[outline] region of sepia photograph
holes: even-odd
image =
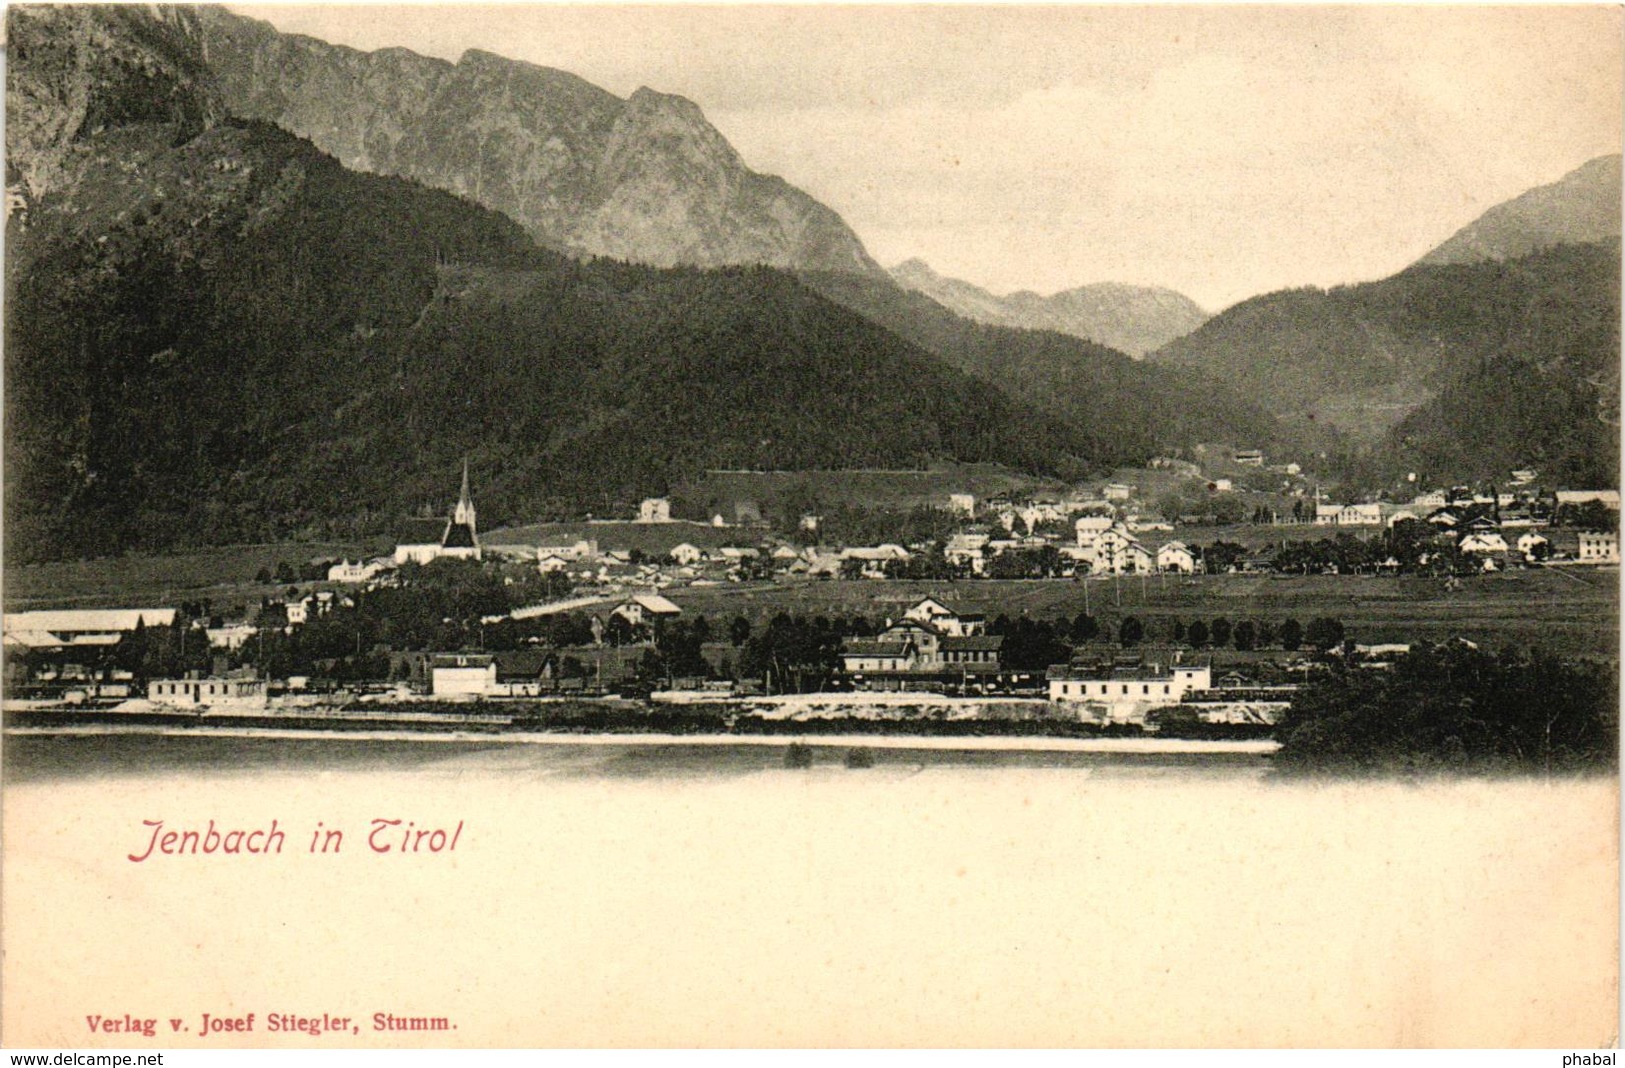
[[[1619,1044],[1621,175],[1625,13],[1611,5],[442,4],[12,4],[4,10],[5,172],[0,704],[0,1045],[36,1050],[693,1048],[1560,1049],[1593,1056]]]

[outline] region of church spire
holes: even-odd
[[[456,524],[466,525],[472,533],[476,528],[476,513],[471,498],[469,482],[469,466],[466,456],[463,465],[462,479],[459,499],[455,508],[453,519]]]

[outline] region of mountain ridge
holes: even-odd
[[[963,280],[942,275],[918,258],[911,258],[889,269],[892,279],[903,287],[920,293],[964,316],[980,322],[1025,329],[1052,330],[1106,346],[1138,358],[1199,327],[1211,315],[1183,294],[1167,288],[1107,282],[1077,287],[1045,296],[1026,289],[1002,296]]]
[[[1421,266],[1514,259],[1553,245],[1585,243],[1621,236],[1621,155],[1613,154],[1594,158],[1555,181],[1532,189],[1490,208],[1416,262]]]
[[[768,267],[656,268],[606,259],[582,260],[540,247],[508,216],[410,180],[351,171],[307,141],[261,120],[191,121],[213,89],[200,81],[156,111],[147,84],[110,77],[79,83],[80,67],[58,63],[91,36],[130,31],[126,16],[89,8],[90,25],[16,8],[7,13],[10,39],[26,43],[7,72],[15,99],[45,111],[15,129],[56,129],[85,110],[110,119],[45,141],[71,180],[51,184],[7,220],[5,551],[10,562],[249,541],[386,534],[424,500],[439,499],[463,456],[482,471],[482,510],[494,521],[614,511],[709,467],[829,469],[967,461],[1074,478],[1100,464],[1084,435]],[[137,55],[152,32],[150,68],[164,74],[194,41],[142,22],[127,42]]]
[[[642,87],[625,100],[571,73],[470,48],[454,63],[397,48],[368,53],[289,33],[216,7],[199,8],[208,62],[232,113],[275,123],[309,139],[351,169],[408,177],[464,196],[510,216],[545,245],[659,266],[756,264],[880,273],[857,236],[834,211],[782,179],[752,171],[691,100]]]

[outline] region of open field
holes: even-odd
[[[258,602],[260,595],[283,589],[283,585],[256,583],[255,577],[262,567],[274,571],[284,560],[297,568],[310,560],[348,556],[354,559],[370,550],[350,543],[280,543],[232,546],[167,555],[140,555],[6,567],[3,578],[6,611],[55,608],[137,607],[170,606],[181,600],[210,600],[220,606],[249,601]]]
[[[1438,580],[1408,577],[1226,575],[1124,577],[1120,579],[1013,581],[982,580],[953,582],[811,581],[783,587],[721,587],[667,591],[684,610],[716,619],[742,613],[757,620],[774,614],[898,616],[913,602],[929,594],[962,611],[1053,617],[1085,611],[1110,622],[1129,614],[1147,622],[1152,640],[1166,637],[1172,621],[1216,618],[1308,621],[1318,616],[1338,617],[1359,642],[1440,641],[1459,636],[1490,648],[1539,646],[1568,655],[1618,657],[1618,568],[1552,568],[1468,578],[1454,591]]]

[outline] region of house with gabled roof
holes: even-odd
[[[1175,541],[1166,544],[1159,548],[1156,555],[1156,569],[1160,572],[1194,573],[1196,567],[1195,556],[1183,542]]]
[[[926,597],[909,608],[904,614],[903,620],[928,625],[936,629],[945,636],[960,637],[979,635],[985,632],[985,616],[978,614],[959,614],[935,598]]]
[[[662,618],[669,619],[676,618],[681,612],[680,607],[665,597],[657,594],[643,594],[634,596],[612,609],[609,615],[621,618],[633,626],[639,626]]]

